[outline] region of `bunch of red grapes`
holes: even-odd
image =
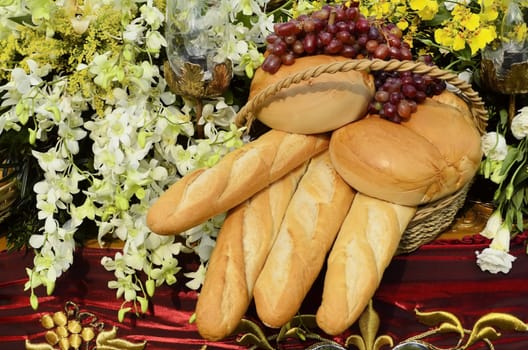
[[[349,58],[374,58],[384,60],[412,60],[413,56],[409,44],[402,40],[402,32],[396,25],[369,19],[359,12],[358,2],[351,2],[350,6],[342,5],[326,5],[321,9],[307,15],[302,15],[286,22],[274,24],[274,32],[266,37],[267,45],[267,55],[261,67],[265,71],[272,74],[278,71],[281,65],[292,65],[297,57],[321,54],[332,55],[337,55]],[[369,112],[378,114],[382,117],[397,122],[409,118],[416,108],[416,104],[421,102],[428,96],[441,93],[445,88],[445,82],[423,75],[407,72],[392,72],[380,71],[374,73],[376,85],[376,94],[369,108]],[[425,58],[426,63],[432,64],[431,58]]]

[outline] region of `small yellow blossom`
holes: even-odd
[[[396,24],[399,29],[403,31],[407,29],[409,26],[409,24],[405,19],[401,19],[401,20],[396,23],[398,24]]]
[[[438,2],[435,0],[410,0],[409,3],[410,8],[417,11],[419,17],[423,20],[432,20],[438,12]]]
[[[470,45],[472,55],[476,54],[478,51],[483,49],[497,37],[494,27],[484,27],[478,31],[473,37],[468,39],[469,47]]]

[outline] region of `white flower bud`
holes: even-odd
[[[528,135],[528,108],[524,106],[519,112],[512,120],[511,125],[511,130],[514,137],[519,140],[526,138]]]
[[[492,160],[500,161],[504,160],[507,154],[507,145],[504,136],[496,132],[489,132],[482,136],[481,140],[481,144],[482,150],[485,156]]]
[[[488,220],[485,227],[481,233],[480,234],[485,237],[491,239],[495,237],[500,228],[502,224],[502,219],[501,215],[499,211],[495,211],[488,219]]]

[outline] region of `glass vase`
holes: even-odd
[[[221,94],[229,84],[232,74],[231,63],[227,60],[218,63],[217,53],[222,44],[221,29],[228,19],[222,16],[217,0],[167,0],[166,11],[166,25],[165,34],[167,42],[167,58],[170,71],[165,69],[169,76],[168,82],[175,92],[184,96],[201,97],[215,96]]]

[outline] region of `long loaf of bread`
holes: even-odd
[[[296,313],[310,288],[320,272],[328,251],[351,204],[355,193],[341,178],[332,166],[328,152],[323,152],[312,159],[293,196],[287,209],[277,237],[264,266],[256,282],[254,290],[254,299],[258,315],[261,321],[269,327],[280,327],[289,321]]]
[[[223,213],[241,203],[297,167],[312,157],[328,148],[329,136],[324,134],[312,135],[293,134],[275,130],[271,130],[255,140],[228,154],[212,167],[199,169],[183,177],[169,188],[150,208],[147,215],[147,225],[154,232],[160,234],[178,234],[197,225],[218,214]]]
[[[333,335],[340,334],[353,324],[361,314],[378,287],[384,272],[395,253],[402,235],[416,211],[415,207],[402,206],[367,196],[361,193],[357,193],[339,232],[328,258],[321,304],[316,315],[316,320],[319,327],[328,334]]]
[[[246,311],[253,297],[253,287],[262,268],[275,239],[287,208],[300,179],[306,169],[307,161],[304,164],[275,182],[246,201],[229,211],[218,235],[216,245],[209,260],[207,273],[196,305],[196,322],[199,333],[206,339],[213,340],[220,340],[231,334],[236,328]]]

